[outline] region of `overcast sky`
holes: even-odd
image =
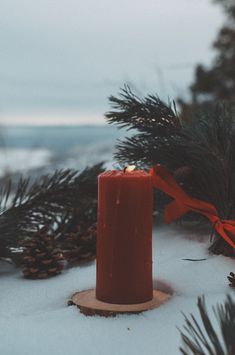
[[[107,96],[116,93],[125,82],[134,84],[140,92],[156,92],[164,99],[186,94],[188,86],[192,79],[194,65],[199,62],[209,63],[213,55],[210,46],[223,19],[221,9],[209,0],[98,0],[42,0],[38,1],[26,0],[1,0],[0,24],[0,114],[2,118],[19,122],[26,120],[31,123],[41,123],[45,120],[56,120],[70,115],[72,122],[82,122],[83,118],[98,122],[103,112],[108,109]]]

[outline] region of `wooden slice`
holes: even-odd
[[[117,314],[130,314],[132,313],[137,314],[149,310],[156,308],[163,304],[169,300],[171,296],[171,294],[163,292],[159,290],[153,290],[153,296],[152,300],[144,303],[134,304],[113,304],[100,301],[96,299],[95,293],[95,289],[87,290],[75,293],[71,298],[67,305],[75,305],[79,308],[81,313],[92,316],[98,314],[98,315],[107,317],[114,316]]]

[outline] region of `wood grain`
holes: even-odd
[[[104,317],[114,316],[117,314],[129,314],[133,313],[135,314],[139,313],[156,308],[168,301],[170,299],[171,295],[167,293],[157,290],[153,290],[153,296],[152,300],[143,303],[133,304],[115,304],[107,303],[97,300],[95,294],[95,289],[92,289],[78,292],[73,295],[68,303],[70,305],[75,305],[79,308],[81,313],[91,316],[94,315],[106,316]]]

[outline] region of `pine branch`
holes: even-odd
[[[161,164],[168,168],[187,193],[196,198],[212,203],[217,209],[221,219],[233,219],[235,215],[235,187],[233,183],[235,176],[235,104],[204,105],[196,109],[192,118],[181,122],[177,115],[157,97],[149,95],[145,98],[138,98],[126,86],[119,97],[110,97],[110,104],[116,109],[106,114],[108,122],[129,129],[135,128],[136,132],[130,137],[118,142],[116,148],[115,159],[123,163],[127,162],[143,168],[148,168],[154,164]],[[233,254],[232,249],[228,246],[224,247],[225,241],[216,241],[210,250],[215,253]],[[158,210],[163,210],[163,205],[157,205]],[[187,173],[178,174],[179,171],[187,171]]]
[[[178,130],[180,126],[180,122],[175,110],[171,106],[166,104],[154,95],[149,95],[144,98],[138,97],[127,84],[119,93],[119,97],[111,96],[109,98],[110,103],[113,110],[105,114],[108,123],[117,125],[121,128],[127,127],[129,129],[136,129],[142,132],[149,133],[150,135],[157,134],[162,134],[167,135]]]
[[[67,170],[57,171],[52,176],[44,176],[32,184],[29,179],[21,179],[12,198],[11,183],[8,183],[6,188],[3,188],[1,194],[0,219],[0,257],[12,256],[11,249],[17,247],[17,241],[37,231],[39,227],[47,226],[47,228],[55,228],[58,235],[65,227],[66,223],[69,223],[74,216],[83,216],[90,213],[90,218],[94,223],[96,219],[97,189],[97,175],[103,171],[102,163],[86,169],[80,173],[76,171]]]
[[[185,330],[180,331],[184,346],[180,348],[181,353],[185,355],[193,354],[202,355],[210,354],[211,355],[231,355],[235,353],[235,303],[230,296],[228,296],[224,304],[220,304],[213,308],[213,312],[219,324],[221,332],[221,337],[219,337],[211,320],[206,309],[205,301],[204,297],[198,299],[198,307],[203,327],[202,329],[195,317],[192,314],[190,318],[184,315],[186,324],[183,328]],[[222,343],[220,339],[222,339]]]

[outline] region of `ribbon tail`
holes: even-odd
[[[185,205],[184,204],[179,202],[179,201],[174,200],[166,206],[165,210],[164,215],[165,222],[169,224],[170,223],[178,219],[190,211],[190,208],[189,208]]]
[[[221,221],[218,221],[215,226],[215,228],[216,230],[227,243],[234,248],[235,248],[235,243],[231,238],[226,232],[227,227],[231,230],[230,231],[234,238],[235,238],[235,231],[234,227],[232,232],[231,227],[231,226],[224,226],[222,222],[221,224]]]
[[[224,240],[231,246],[235,249],[235,221],[225,220],[227,221],[222,221],[219,219],[217,209],[212,204],[198,199],[192,198],[186,194],[183,190],[165,168],[159,165],[155,165],[150,171],[152,177],[153,187],[157,188],[173,198],[174,200],[166,206],[164,215],[166,223],[170,223],[176,220],[181,217],[188,212],[191,211],[202,214],[210,220],[213,225],[215,224],[215,228]]]

